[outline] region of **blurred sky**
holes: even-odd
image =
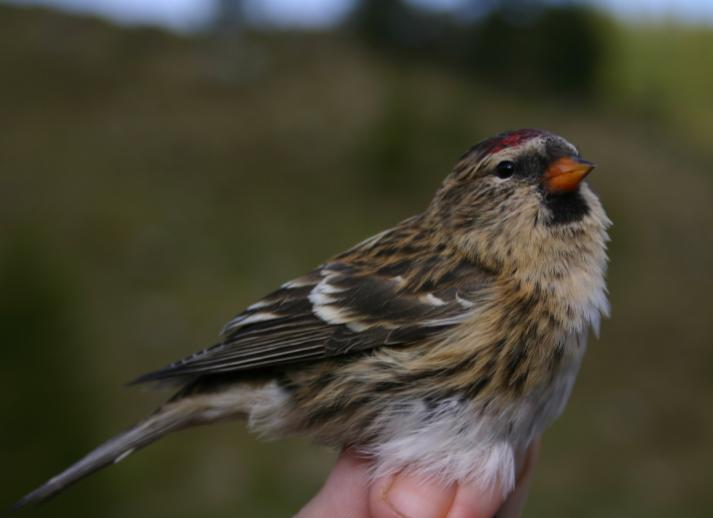
[[[89,13],[109,18],[117,22],[127,24],[156,24],[180,31],[198,30],[212,21],[215,10],[216,0],[0,0],[21,5],[42,5],[75,12]],[[254,21],[280,26],[327,27],[339,21],[349,12],[355,1],[351,0],[245,0],[249,15]],[[713,24],[713,0],[580,0],[607,9],[625,18],[645,21],[671,18],[688,23],[698,23]],[[441,10],[453,9],[468,0],[408,0],[413,3]],[[552,0],[560,4],[564,0]]]

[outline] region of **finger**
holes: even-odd
[[[502,506],[497,513],[496,518],[516,518],[521,516],[527,497],[530,483],[542,442],[538,439],[531,444],[526,453],[521,470],[518,476],[515,489]]]
[[[369,465],[347,450],[340,455],[334,468],[319,493],[297,514],[295,518],[333,518],[338,516],[348,518],[370,518],[368,507]]]
[[[423,480],[412,473],[406,471],[400,473],[393,477],[385,477],[377,480],[371,488],[369,495],[369,504],[372,518],[440,518],[445,517],[452,504],[456,494],[456,485],[445,485],[435,482]]]
[[[518,478],[515,490],[504,504],[501,490],[497,488],[486,490],[476,484],[446,485],[437,482],[424,480],[409,472],[402,472],[394,477],[378,479],[369,489],[369,465],[349,452],[342,454],[320,493],[298,514],[297,518],[326,518],[334,516],[357,518],[489,518],[497,513],[497,518],[515,518],[520,515],[526,499],[528,486],[539,449],[539,439],[528,448]]]
[[[380,479],[372,488],[369,495],[370,508],[373,518],[492,518],[505,499],[498,488],[485,489],[473,483],[445,485],[436,481],[423,479],[409,472],[403,472],[390,479]]]
[[[451,507],[445,516],[448,518],[492,518],[503,504],[505,497],[499,487],[484,488],[476,483],[463,483],[458,486],[457,492]]]

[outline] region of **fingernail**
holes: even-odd
[[[422,480],[410,473],[399,473],[385,489],[383,493],[383,499],[398,518],[442,518],[447,515],[457,492],[455,485],[445,486],[436,482]]]

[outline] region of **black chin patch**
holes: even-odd
[[[552,214],[552,218],[549,223],[553,225],[561,225],[579,221],[588,214],[590,209],[580,192],[578,187],[575,191],[555,194],[545,194],[544,201],[545,205],[549,208]]]

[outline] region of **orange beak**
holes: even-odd
[[[550,164],[544,175],[544,183],[546,190],[550,193],[560,193],[573,191],[587,175],[595,167],[593,163],[574,157],[562,157]]]

